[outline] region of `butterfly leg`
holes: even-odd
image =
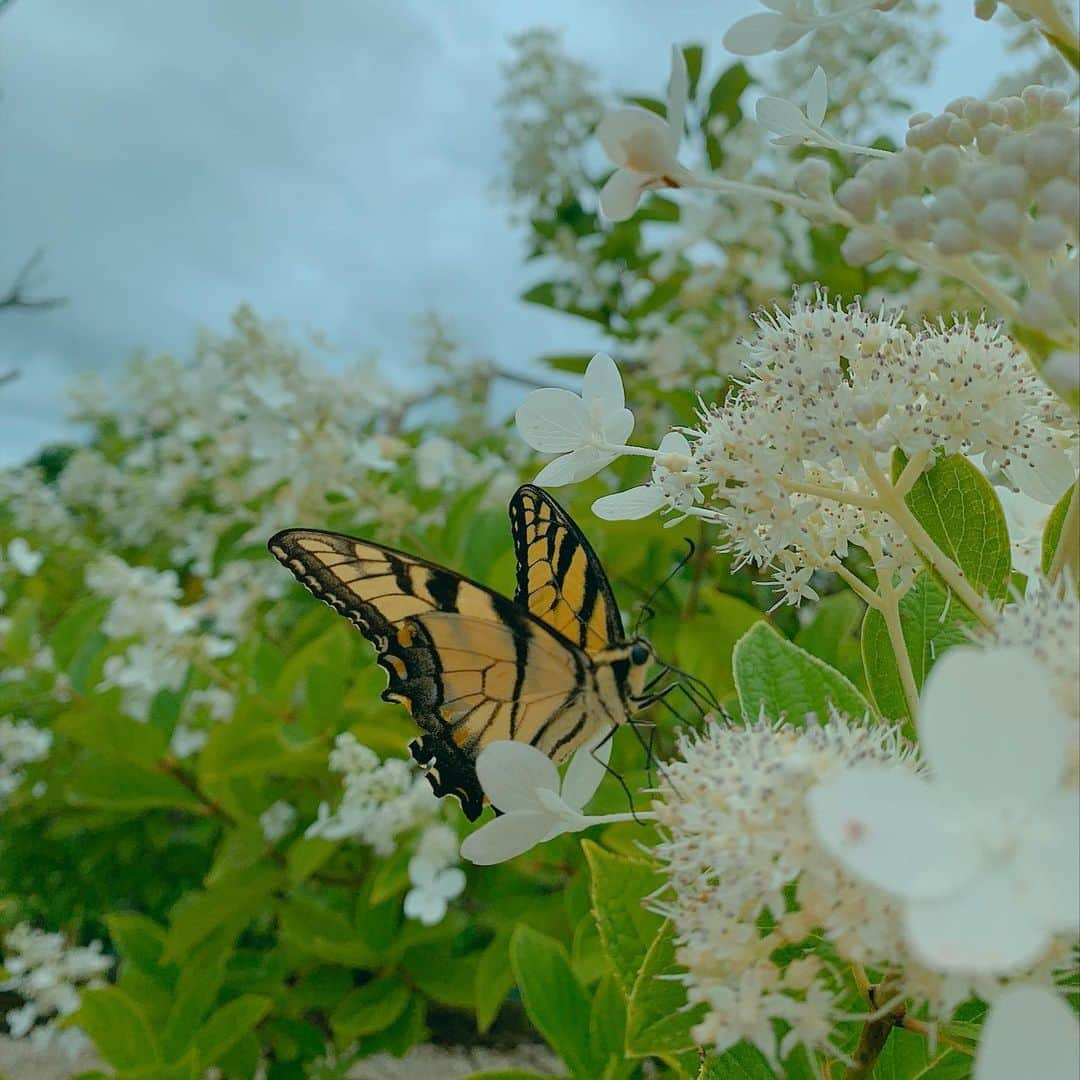
[[[612,738],[620,725],[613,725],[601,740],[589,749],[590,756],[602,766],[606,772],[615,777],[626,795],[630,813],[637,824],[645,824],[645,822],[638,818],[633,801],[633,795],[623,776],[614,769],[595,752]]]

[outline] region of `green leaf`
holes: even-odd
[[[174,992],[172,1006],[161,1036],[162,1051],[165,1059],[171,1061],[181,1057],[189,1047],[196,1032],[213,1007],[224,979],[227,960],[231,951],[232,941],[228,929],[222,929],[204,941],[185,958]]]
[[[973,631],[978,625],[976,617],[961,604],[952,600],[946,590],[928,573],[922,573],[899,603],[901,627],[917,687],[921,688],[934,663],[951,647],[969,642]],[[861,642],[866,679],[879,713],[883,718],[897,720],[908,718],[909,712],[884,617],[878,610],[868,607],[863,622]]]
[[[115,986],[83,992],[79,1009],[74,1015],[73,1022],[88,1035],[102,1056],[117,1069],[130,1069],[160,1062],[160,1048],[151,1024],[138,1003]]]
[[[842,673],[855,685],[863,680],[863,672],[859,636],[865,605],[855,594],[849,591],[843,591],[824,597],[809,610],[811,617],[809,622],[801,626],[793,639],[794,643]]]
[[[703,57],[703,46],[695,44],[682,46],[682,53],[687,67],[689,87],[688,92],[688,97],[691,101],[695,98],[702,69]]]
[[[999,600],[1007,595],[1011,571],[1011,548],[1004,511],[992,485],[979,468],[961,454],[939,458],[931,468],[922,474],[905,497],[905,502],[933,540],[960,569],[976,591]],[[898,478],[908,460],[898,449],[893,456],[892,470],[894,479]]]
[[[592,358],[592,354],[550,354],[539,358],[541,363],[555,370],[570,372],[576,375],[583,375],[586,368]]]
[[[202,892],[185,894],[173,909],[166,941],[165,960],[183,960],[189,952],[226,923],[240,922],[241,927],[265,906],[266,898],[283,883],[284,877],[280,869],[269,867],[257,867],[224,877]]]
[[[972,1057],[947,1048],[939,1048],[936,1054],[930,1055],[926,1038],[901,1029],[893,1029],[890,1034],[871,1074],[872,1080],[967,1080],[972,1071]]]
[[[301,836],[290,845],[286,852],[286,861],[289,880],[292,885],[302,884],[324,865],[335,853],[340,846],[340,842],[317,837],[307,838]]]
[[[709,1054],[702,1064],[697,1080],[775,1080],[776,1075],[763,1055],[754,1047],[746,1043],[739,1043],[719,1055]]]
[[[373,967],[377,961],[377,955],[361,938],[346,917],[323,903],[292,895],[279,909],[279,933],[284,941],[303,952],[324,961],[358,967]]]
[[[695,1044],[689,1030],[705,1016],[706,1007],[703,1002],[691,1009],[686,1009],[686,994],[682,983],[669,977],[683,970],[676,962],[674,936],[670,922],[664,921],[646,955],[628,1000],[627,1011],[626,1050],[634,1056],[671,1055],[694,1049]]]
[[[411,884],[408,873],[408,864],[414,852],[406,846],[400,846],[393,854],[379,862],[371,878],[369,901],[374,907],[407,891]]]
[[[594,1060],[598,1062],[608,1062],[613,1058],[621,1062],[625,1055],[627,1008],[624,996],[614,975],[608,973],[596,986],[590,1016],[590,1038]]]
[[[471,1073],[461,1078],[461,1080],[550,1080],[550,1073],[542,1074],[526,1070],[510,1069],[497,1069]]]
[[[663,920],[658,915],[642,907],[641,899],[654,891],[658,883],[657,868],[651,863],[614,854],[587,839],[581,845],[590,869],[592,907],[601,939],[613,969],[625,994],[629,995],[647,952]]]
[[[85,709],[66,713],[56,720],[56,729],[58,733],[109,758],[129,761],[151,769],[168,751],[168,737],[164,731],[150,724],[140,723],[110,709]]]
[[[198,759],[199,780],[207,786],[240,777],[293,776],[318,773],[325,769],[326,745],[324,739],[313,739],[300,743],[289,743],[283,736],[280,723],[247,724],[235,721],[215,726]]]
[[[1043,574],[1049,574],[1060,542],[1063,528],[1075,487],[1069,487],[1052,509],[1047,521],[1042,539],[1041,556],[1041,567]]]
[[[786,639],[765,622],[754,625],[735,645],[733,662],[735,681],[743,718],[755,722],[761,714],[775,721],[783,716],[791,723],[801,723],[810,713],[823,720],[829,716],[830,705],[854,718],[861,718],[873,710],[852,683],[832,667]]]
[[[514,982],[513,975],[508,956],[509,932],[501,929],[480,955],[474,979],[474,998],[477,1028],[480,1033],[487,1031],[497,1016]]]
[[[202,1026],[194,1036],[193,1043],[202,1071],[215,1064],[254,1029],[270,1011],[273,1003],[269,998],[248,994],[232,1000],[214,1013]]]
[[[392,976],[376,979],[352,991],[344,997],[330,1017],[331,1026],[337,1039],[343,1043],[382,1031],[395,1022],[405,1010],[411,998],[411,990],[399,979]]]
[[[204,809],[203,805],[195,795],[172,776],[138,767],[130,763],[96,755],[76,767],[69,781],[65,798],[73,805],[90,807],[128,814],[136,814],[149,809],[170,808],[196,812]]]
[[[160,966],[166,938],[164,929],[148,917],[135,913],[114,913],[104,917],[111,941],[119,952],[123,963],[132,965],[147,971],[153,971]]]
[[[750,628],[764,618],[763,612],[738,597],[725,593],[713,593],[706,596],[707,611],[699,612],[691,619],[680,623],[677,632],[675,653],[679,666],[704,680],[721,700],[735,690],[732,662],[735,644]]]
[[[76,601],[54,627],[49,637],[49,643],[58,668],[62,670],[66,670],[78,652],[83,643],[99,626],[111,604],[110,599],[93,596]]]
[[[589,1000],[572,972],[566,952],[557,941],[520,924],[514,931],[510,944],[510,959],[525,1009],[533,1024],[578,1080],[594,1080],[597,1070],[589,1042],[588,1030],[583,1020],[590,1012]]]

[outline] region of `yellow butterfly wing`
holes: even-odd
[[[593,653],[622,644],[626,639],[616,602],[601,563],[582,532],[563,509],[541,489],[531,485],[522,485],[512,498],[509,508],[517,565],[516,603],[587,653]]]
[[[483,793],[475,774],[474,759],[482,747],[495,739],[515,739],[535,745],[559,761],[587,738],[584,693],[588,660],[582,652],[512,601],[442,567],[403,552],[339,534],[315,530],[291,529],[274,535],[268,548],[312,593],[350,619],[376,648],[379,663],[389,675],[384,699],[406,704],[424,735],[409,745],[414,758],[425,767],[436,794],[456,794],[469,820],[474,820],[483,809]]]

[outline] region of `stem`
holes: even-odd
[[[893,486],[894,490],[901,498],[905,498],[921,475],[931,454],[931,450],[922,450],[917,452],[910,458]]]
[[[939,1044],[972,1057],[973,1052],[971,1047],[943,1035],[939,1031],[933,1032],[930,1025],[916,1019],[905,1016],[902,1022],[898,1025],[911,1032],[928,1039],[933,1036]]]
[[[985,626],[992,627],[994,619],[992,611],[967,580],[962,570],[937,544],[914,515],[903,499],[869,453],[860,454],[861,463],[877,490],[882,509],[891,516],[948,586]]]
[[[170,755],[158,762],[159,771],[173,777],[196,797],[203,805],[206,813],[217,816],[230,825],[237,825],[236,819],[219,803],[211,798],[202,791],[194,777],[179,765],[177,761]]]
[[[615,813],[603,815],[586,815],[587,825],[580,826],[583,828],[598,824],[603,824],[656,819],[656,813],[651,811],[639,811],[635,813]]]
[[[876,496],[832,486],[796,481],[780,476],[780,484],[790,493],[799,493],[828,499],[837,502],[855,506],[866,509],[882,509],[880,501]]]
[[[1048,575],[1050,582],[1057,582],[1068,566],[1073,584],[1080,580],[1080,477],[1074,484],[1069,503]]]
[[[881,610],[881,597],[871,589],[851,571],[838,560],[830,566],[830,570],[838,575],[869,607]]]
[[[902,1000],[883,1016],[867,1020],[864,1024],[857,1047],[852,1056],[853,1063],[845,1073],[845,1080],[868,1080],[893,1028],[903,1024],[906,1012],[906,1003]],[[892,995],[896,987],[887,979],[876,986],[867,984],[865,992],[871,1006],[876,1008],[878,998]],[[861,978],[866,978],[864,971]]]
[[[883,568],[878,570],[878,594],[880,601],[878,609],[882,614],[895,658],[912,724],[917,722],[919,703],[919,692],[902,628],[899,607],[899,596],[893,584],[891,569]],[[879,568],[884,560],[880,543],[874,538],[866,537],[867,550]]]

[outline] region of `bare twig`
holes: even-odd
[[[50,309],[64,305],[67,300],[62,297],[33,297],[28,295],[28,291],[33,291],[34,285],[32,279],[39,268],[44,255],[44,249],[39,247],[21,268],[6,293],[0,295],[0,309]],[[0,0],[0,10],[2,12],[3,4],[11,0]]]

